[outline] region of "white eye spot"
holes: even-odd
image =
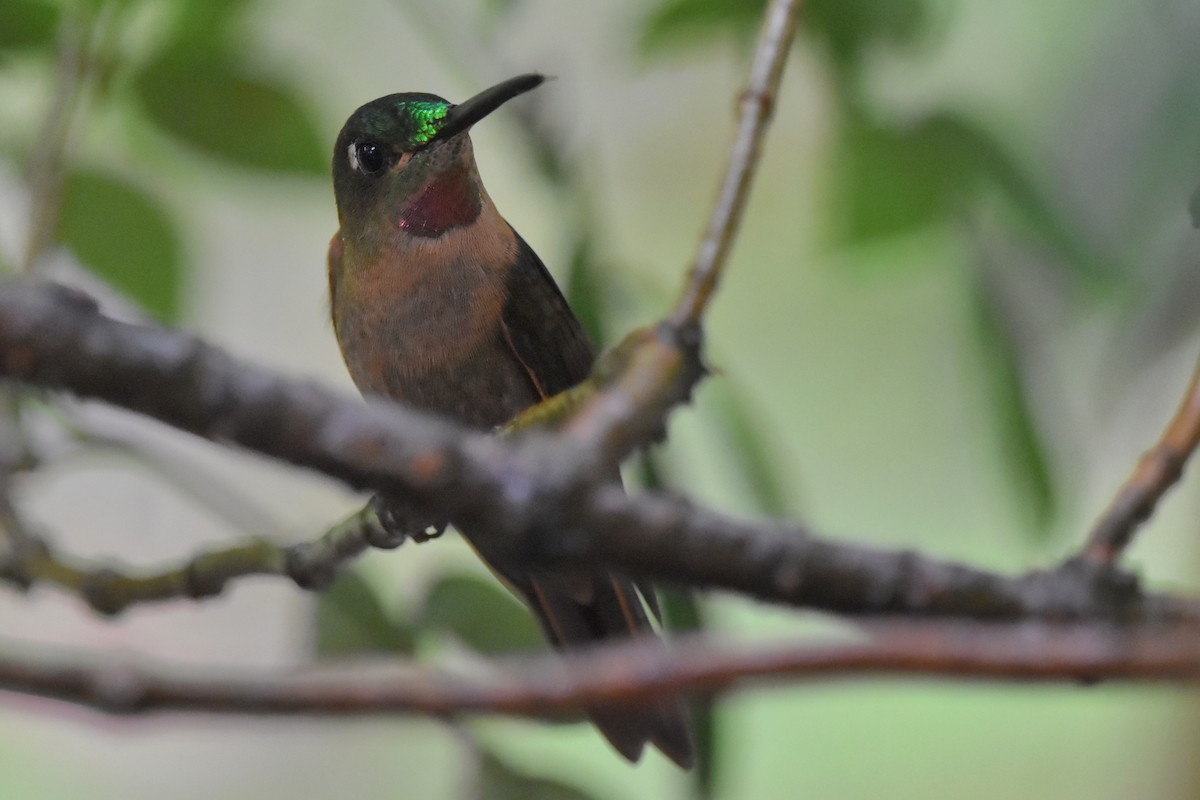
[[[352,169],[366,176],[373,177],[379,175],[388,167],[392,152],[385,146],[371,141],[358,141],[351,144],[348,153],[348,160]]]

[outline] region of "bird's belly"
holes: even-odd
[[[391,398],[418,408],[440,414],[474,427],[490,429],[505,423],[518,413],[539,400],[528,378],[520,368],[513,365],[507,350],[487,345],[462,354],[458,358],[421,372],[411,373],[391,382],[386,393]]]
[[[501,424],[540,399],[525,372],[505,344],[499,318],[478,295],[443,293],[433,297],[417,293],[384,301],[378,295],[365,303],[339,290],[334,310],[335,329],[350,374],[362,393],[379,395],[486,430]]]

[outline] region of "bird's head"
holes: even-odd
[[[436,236],[448,229],[470,223],[479,214],[482,192],[467,131],[476,123],[509,100],[542,84],[544,76],[528,73],[506,80],[457,105],[429,93],[400,93],[378,98],[358,108],[348,119],[338,136],[333,155],[333,181],[343,235],[354,235],[356,229],[376,224],[395,225],[415,236]]]

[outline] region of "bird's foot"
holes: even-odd
[[[376,495],[371,502],[379,523],[378,529],[373,531],[374,535],[369,538],[371,546],[383,549],[393,549],[409,539],[415,543],[420,544],[441,536],[447,527],[447,522],[429,522],[429,516],[408,505]]]

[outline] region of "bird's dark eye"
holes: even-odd
[[[363,174],[369,176],[377,175],[384,170],[387,165],[389,152],[385,147],[374,142],[366,141],[352,143],[350,149],[349,156],[352,167]]]

